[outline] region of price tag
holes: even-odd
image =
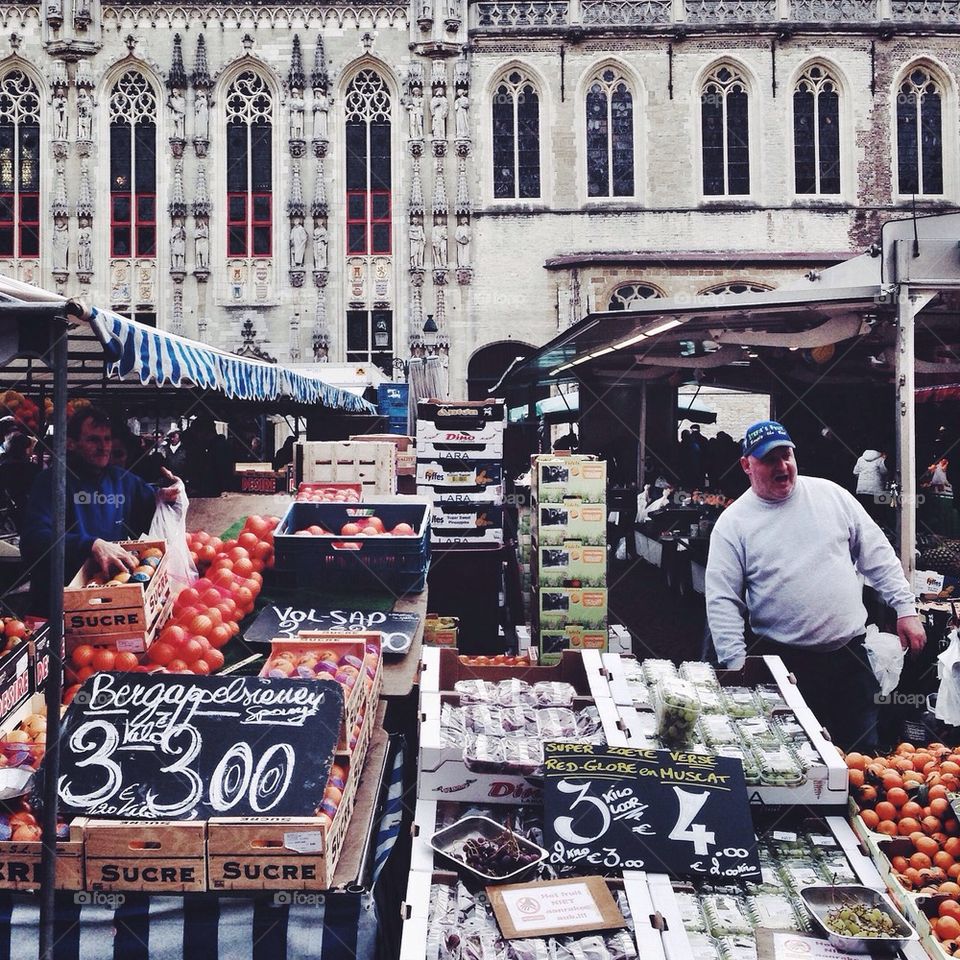
[[[838,846],[837,841],[832,836],[822,835],[810,835],[809,839],[813,845],[821,847],[834,847]]]
[[[69,812],[107,819],[184,820],[226,816],[301,816],[311,814],[322,800],[343,716],[343,689],[335,682],[259,678],[99,673],[87,680],[68,709],[61,736],[60,801]]]
[[[545,836],[552,863],[607,870],[645,870],[679,876],[719,879],[729,882],[760,877],[760,867],[741,762],[734,758],[680,752],[546,742],[544,771]]]
[[[323,835],[320,831],[300,831],[296,832],[284,832],[284,847],[296,852],[305,854],[312,853],[322,854],[324,850]]]
[[[793,843],[797,841],[797,834],[792,832],[778,831],[773,831],[772,835],[773,839],[777,841]]]

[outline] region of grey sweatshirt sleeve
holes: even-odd
[[[715,528],[711,537],[705,579],[706,606],[708,622],[719,664],[737,669],[742,665],[746,652],[744,633],[745,629],[746,606],[744,598],[745,590],[745,578],[742,552],[738,544],[728,536]]]
[[[872,519],[860,503],[848,493],[842,491],[844,502],[850,521],[850,541],[851,555],[859,571],[867,581],[896,612],[898,618],[916,615],[916,603],[913,591],[903,572],[899,559],[881,529]]]

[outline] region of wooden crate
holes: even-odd
[[[86,887],[87,891],[145,891],[157,894],[204,892],[207,886],[206,869],[206,822],[144,821],[113,821],[85,819],[80,822],[83,828],[85,853]]]
[[[41,841],[15,842],[0,842],[0,889],[11,890],[34,890],[40,888],[42,847]],[[57,843],[57,854],[55,880],[55,889],[79,891],[84,890],[84,845],[82,825],[78,819],[71,825],[68,839]]]
[[[121,547],[142,550],[153,547],[163,550],[164,554],[151,580],[144,584],[130,583],[114,586],[88,586],[96,572],[89,560],[64,589],[64,633],[67,654],[81,642],[139,653],[147,649],[168,618],[172,602],[172,592],[164,541],[122,541]]]
[[[316,817],[211,818],[208,824],[207,865],[210,890],[325,890],[331,888],[355,804],[359,772],[351,765],[343,795],[332,824],[328,827]],[[372,728],[373,716],[370,710],[367,718]]]
[[[361,482],[365,494],[396,494],[396,444],[389,442],[311,441],[295,445],[294,459],[297,482]]]

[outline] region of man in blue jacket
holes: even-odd
[[[73,415],[67,426],[67,446],[68,454],[66,488],[65,578],[67,583],[89,558],[106,579],[119,571],[135,569],[136,560],[115,541],[136,539],[149,528],[158,496],[169,503],[176,499],[183,487],[169,471],[163,470],[165,478],[176,485],[158,488],[146,483],[136,475],[111,465],[112,429],[108,415],[93,407],[83,407]],[[49,562],[53,539],[53,470],[47,470],[38,476],[32,489],[24,518],[21,540],[21,553],[29,569],[31,584],[31,612],[42,614],[46,611],[50,578]]]

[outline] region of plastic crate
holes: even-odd
[[[315,587],[327,590],[387,590],[402,593],[424,590],[430,559],[430,504],[427,500],[410,498],[406,502],[380,503],[367,501],[362,504],[293,502],[274,533],[276,570],[296,572],[300,587]],[[295,532],[315,524],[330,530],[340,530],[344,524],[373,515],[379,516],[388,530],[402,522],[410,524],[416,534],[405,537],[379,537],[330,535],[296,536]]]

